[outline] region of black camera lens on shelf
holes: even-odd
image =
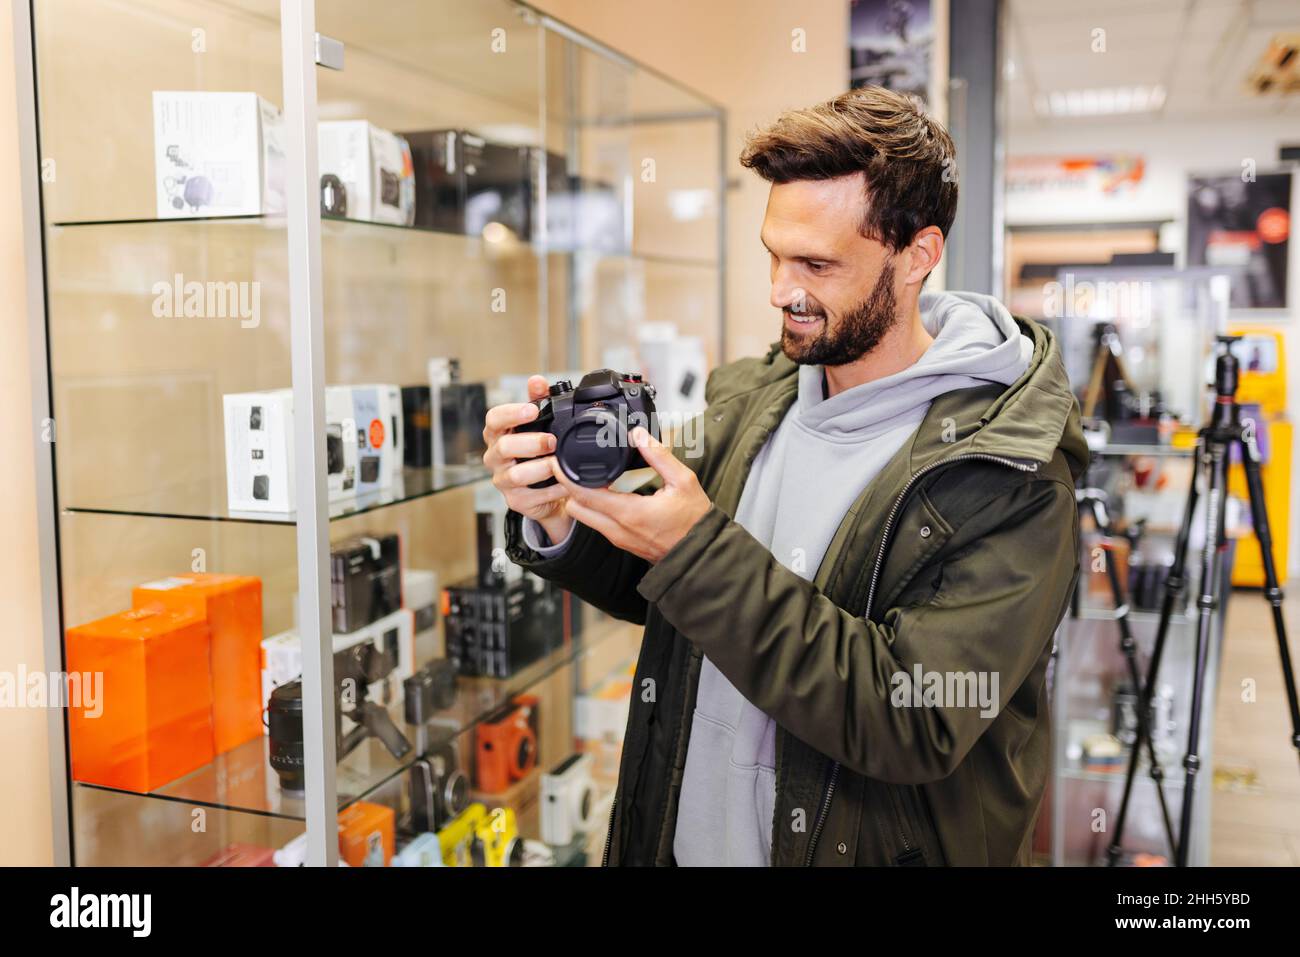
[[[539,409],[538,418],[517,428],[518,432],[549,432],[556,436],[556,457],[565,475],[576,484],[593,488],[609,485],[627,470],[646,467],[646,463],[638,450],[631,445],[628,434],[639,424],[655,438],[660,438],[654,401],[655,391],[639,374],[618,373],[606,368],[586,374],[574,389],[568,380],[560,380],[550,387],[548,396],[535,402]],[[531,485],[540,489],[556,483],[553,477]]]
[[[305,787],[303,736],[303,707],[301,682],[295,681],[276,687],[271,694],[267,712],[267,719],[269,738],[269,763],[279,776],[281,788],[287,791],[303,792]]]

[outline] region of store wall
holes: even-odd
[[[17,129],[11,14],[8,5],[0,16],[0,290],[5,291],[0,324],[0,407],[7,412],[0,420],[0,447],[6,448],[5,467],[0,473],[0,542],[0,608],[5,609],[5,625],[0,630],[0,672],[14,673],[20,664],[30,671],[43,668],[36,527],[32,408],[30,390],[22,222],[18,176]],[[48,781],[46,713],[36,709],[0,707],[0,865],[39,865],[51,863],[52,855]]]
[[[782,110],[802,107],[835,96],[847,87],[848,3],[844,0],[807,0],[796,5],[786,0],[660,0],[650,5],[638,0],[539,0],[537,7],[722,104],[728,110],[727,175],[734,183],[728,194],[727,265],[727,351],[729,359],[761,352],[779,336],[779,314],[769,306],[768,259],[758,240],[767,194],[767,184],[735,162],[747,131],[770,122]],[[802,30],[807,52],[793,52],[792,41],[796,29]]]
[[[1008,138],[1007,157],[1046,155],[1116,153],[1140,154],[1146,165],[1143,183],[1129,196],[1101,205],[1094,201],[1027,204],[1008,201],[1007,225],[1109,221],[1176,220],[1162,231],[1162,249],[1182,254],[1186,205],[1186,179],[1189,174],[1241,171],[1243,160],[1254,159],[1259,172],[1280,168],[1277,159],[1279,145],[1295,141],[1295,134],[1278,121],[1262,117],[1238,122],[1182,123],[1139,121],[1109,123],[1053,124],[1034,129],[1013,129]],[[1300,241],[1290,243],[1289,309],[1235,313],[1233,320],[1274,323],[1285,333],[1291,372],[1287,410],[1293,423],[1300,423],[1300,381],[1295,370],[1300,369]],[[1293,499],[1291,514],[1289,576],[1300,577],[1300,509]],[[1293,181],[1292,211],[1300,207],[1300,170]],[[1293,476],[1300,475],[1300,445],[1294,446]]]

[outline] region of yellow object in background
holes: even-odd
[[[1230,334],[1244,337],[1233,347],[1240,364],[1240,381],[1237,393],[1238,404],[1258,406],[1260,420],[1256,424],[1262,449],[1267,451],[1267,457],[1260,470],[1273,545],[1273,555],[1279,578],[1285,581],[1288,566],[1293,426],[1286,418],[1286,367],[1284,341],[1281,331],[1270,327],[1241,325],[1230,327]],[[1253,533],[1238,541],[1232,572],[1232,585],[1242,587],[1262,587],[1265,583],[1262,555],[1257,537]],[[1243,467],[1238,463],[1230,468],[1229,491],[1244,503],[1250,502]]]

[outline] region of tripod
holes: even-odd
[[[1084,488],[1076,491],[1076,498],[1081,507],[1087,507],[1099,532],[1104,537],[1101,547],[1106,553],[1104,562],[1115,611],[1115,619],[1120,635],[1120,649],[1125,661],[1129,679],[1135,694],[1140,694],[1142,687],[1137,657],[1137,643],[1133,636],[1128,617],[1130,609],[1119,574],[1116,562],[1111,554],[1113,534],[1106,505],[1107,493],[1099,488]],[[1139,707],[1135,717],[1137,735],[1133,743],[1134,754],[1138,752],[1145,742],[1150,766],[1149,773],[1154,782],[1167,838],[1171,848],[1175,846],[1174,828],[1163,785],[1163,769],[1159,761],[1147,723],[1149,716],[1145,707]],[[1136,523],[1137,527],[1125,532],[1133,553],[1145,521]]]
[[[1178,840],[1174,847],[1176,865],[1187,866],[1195,788],[1200,767],[1199,742],[1205,678],[1213,622],[1226,583],[1224,575],[1227,484],[1231,447],[1239,449],[1246,479],[1253,526],[1262,553],[1265,575],[1264,596],[1271,608],[1292,723],[1291,744],[1300,751],[1300,710],[1282,610],[1283,597],[1273,556],[1271,532],[1264,498],[1259,455],[1253,428],[1242,425],[1236,398],[1240,369],[1231,346],[1241,337],[1219,336],[1215,370],[1215,401],[1209,423],[1199,431],[1187,501],[1175,542],[1174,559],[1166,583],[1156,637],[1144,684],[1139,687],[1137,738],[1130,752],[1122,799],[1113,839],[1108,848],[1108,864],[1114,866],[1121,858],[1123,830],[1144,735],[1150,734],[1146,720],[1172,615],[1186,587],[1186,561],[1193,520],[1200,493],[1197,486],[1198,473],[1204,472],[1207,506],[1205,516],[1206,541],[1202,558],[1197,613],[1193,682],[1186,755],[1183,762],[1185,777]]]

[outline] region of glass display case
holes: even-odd
[[[48,402],[58,441],[45,440],[52,522],[42,567],[59,592],[47,626],[47,659],[102,682],[101,713],[67,709],[68,860],[80,864],[598,864],[640,628],[608,617],[502,561],[502,503],[481,465],[483,410],[501,401],[523,401],[529,373],[571,378],[599,366],[640,373],[657,386],[664,427],[702,410],[705,375],[722,360],[723,112],[718,105],[528,6],[508,0],[125,0],[54,0],[31,4],[33,136],[40,160],[40,233],[45,299],[31,322],[48,366]]]
[[[1193,472],[1197,429],[1206,420],[1216,336],[1225,332],[1231,276],[1223,271],[1129,265],[1074,268],[1057,276],[1058,299],[1048,309],[1082,413],[1092,453],[1091,465],[1080,483],[1081,573],[1072,608],[1058,631],[1053,669],[1054,771],[1049,797],[1052,864],[1103,865],[1116,826],[1135,729],[1137,692],[1121,642],[1120,615],[1125,617],[1136,646],[1136,672],[1144,681],[1156,636],[1165,586]],[[1205,545],[1202,495],[1186,558],[1188,577],[1181,606],[1174,608],[1148,718],[1175,834],[1179,828],[1191,707],[1201,555]],[[1124,865],[1174,862],[1147,756],[1140,758],[1122,843]],[[1213,708],[1227,593],[1212,618],[1199,737],[1202,768],[1213,767]],[[1189,861],[1209,863],[1210,774],[1200,773],[1194,801]],[[1227,517],[1230,534],[1239,534],[1243,511],[1230,499]],[[1117,595],[1108,565],[1116,571]]]

